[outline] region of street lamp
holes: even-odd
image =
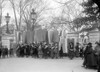
[[[35,26],[34,28],[35,24],[37,15],[34,9],[32,9],[32,11],[30,15],[32,22],[31,29],[33,34],[32,38],[32,42],[34,42],[34,30]]]
[[[8,24],[10,20],[10,17],[8,12],[6,16],[5,15],[6,23],[6,33],[11,33],[9,31]]]
[[[34,26],[36,19],[37,15],[35,11],[34,10],[33,8],[31,14],[32,23],[32,27],[34,31]]]

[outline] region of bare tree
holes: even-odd
[[[16,4],[15,0],[9,0],[13,9],[15,20],[16,28],[18,31],[18,24],[17,15],[16,8]]]
[[[23,10],[27,5],[29,0],[17,0],[19,1],[13,0],[9,0],[13,9],[15,20],[17,30],[20,30],[22,20]]]
[[[77,28],[77,32],[78,31],[77,27],[76,29],[73,23],[73,19],[74,19],[81,16],[82,6],[81,8],[80,2],[77,1],[79,0],[70,0],[63,2],[62,1],[62,0],[57,1],[57,0],[56,1],[54,0],[54,1],[58,3],[62,6],[61,9],[62,10],[61,14],[61,18],[65,18],[67,26],[71,29],[69,30],[74,30],[75,32]],[[79,6],[80,6],[80,7],[79,8]],[[73,26],[74,26],[74,27],[73,28]]]
[[[32,10],[33,9],[34,9],[37,15],[36,20],[36,24],[43,20],[44,19],[43,14],[46,14],[44,13],[48,10],[50,10],[50,8],[48,8],[48,1],[46,0],[21,0],[17,1],[13,0],[9,0],[12,6],[14,13],[16,25],[17,29],[19,29],[19,26],[20,28],[22,22],[24,21],[25,22],[27,26],[31,24],[31,23],[30,19],[31,21],[30,14]],[[17,18],[17,15],[19,15],[19,18]]]
[[[24,4],[26,4],[22,2],[26,0],[17,0],[19,1],[13,0],[9,0],[11,4],[12,9],[13,7],[13,12],[14,14],[16,27],[17,31],[21,31],[21,27],[22,17],[22,10]],[[18,34],[18,37],[16,36],[17,43],[19,43],[20,39],[20,34]]]
[[[19,1],[13,0],[9,0],[13,9],[15,20],[17,30],[21,31],[20,30],[21,28],[21,24],[24,23],[26,24],[27,28],[31,29],[29,28],[31,27],[32,29],[31,25],[32,27],[31,17],[30,17],[32,9],[34,9],[36,13],[37,17],[36,15],[36,20],[35,24],[37,24],[44,19],[43,14],[45,14],[47,10],[49,10],[47,2],[49,1],[45,0],[17,0]]]
[[[33,26],[31,22],[31,19],[30,14],[33,8],[36,13],[36,20],[34,25],[38,24],[45,19],[44,15],[45,15],[47,11],[51,10],[52,9],[48,7],[48,1],[46,0],[32,0],[34,1],[31,0],[28,6],[24,9],[23,10],[23,19],[26,24],[29,25]]]
[[[0,0],[0,27],[2,23],[2,17],[3,9],[5,5],[4,2],[6,0]]]

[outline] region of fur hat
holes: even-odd
[[[92,46],[92,44],[93,43],[89,42],[88,45]]]
[[[100,42],[95,41],[97,42],[94,43],[100,45]]]

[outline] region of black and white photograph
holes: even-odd
[[[100,0],[0,0],[0,72],[100,72]]]

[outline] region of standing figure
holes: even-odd
[[[75,55],[74,50],[74,46],[72,42],[70,43],[69,44],[69,58],[72,59],[74,58],[74,53]]]
[[[59,57],[62,58],[63,58],[63,49],[61,45],[61,49],[59,51]]]
[[[19,43],[16,48],[17,48],[16,51],[16,55],[17,57],[21,57],[20,50],[21,52],[21,45]]]
[[[32,43],[30,46],[30,56],[33,57],[34,48],[32,47],[34,47]]]
[[[48,45],[45,45],[44,50],[44,57],[45,59],[48,58]]]
[[[79,53],[81,58],[83,59],[84,55],[83,51],[84,47],[82,46],[81,45]]]
[[[49,43],[48,48],[48,56],[50,59],[50,54],[51,46]]]
[[[29,57],[30,53],[30,46],[28,45],[26,45],[26,55],[25,53],[26,57]]]
[[[8,49],[9,48],[5,47],[5,56],[8,57]]]
[[[100,72],[100,43],[96,42],[97,45],[96,45],[95,49],[94,49],[97,62],[97,66],[98,70],[97,72]]]
[[[32,45],[31,56],[34,57],[35,51],[35,46],[34,45],[36,44]]]
[[[95,55],[94,57],[94,52],[92,48],[92,43],[88,43],[88,44],[84,52],[84,58],[85,58],[83,63],[83,67],[84,66],[87,68],[89,68],[97,66],[96,59]]]
[[[43,54],[42,50],[42,46],[40,45],[39,44],[38,53],[38,57],[41,58],[42,58]]]
[[[13,50],[13,48],[10,48],[9,51],[9,56],[12,57],[14,55]]]
[[[34,49],[34,57],[37,58],[38,58],[38,46],[39,45],[35,44]]]
[[[50,56],[53,60],[54,56],[54,47],[53,44],[50,50]]]
[[[59,56],[58,45],[56,42],[54,49],[54,54],[55,58],[58,58]]]
[[[5,47],[3,45],[2,52],[2,58],[5,58]]]
[[[79,57],[79,43],[76,43],[75,49],[75,53],[76,57]]]
[[[25,53],[24,51],[25,49],[25,45],[21,45],[20,52],[20,56],[23,57],[24,57]]]

